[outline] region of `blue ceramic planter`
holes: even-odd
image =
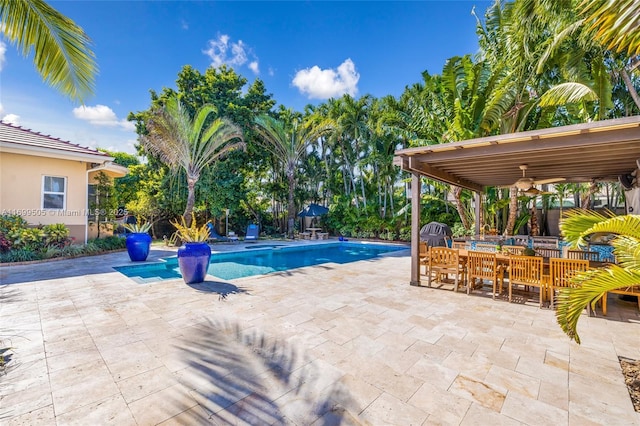
[[[179,267],[185,283],[190,284],[199,283],[204,281],[208,268],[211,255],[211,250],[208,244],[204,242],[196,242],[192,243],[184,243],[178,250],[177,254]]]
[[[132,233],[127,235],[126,240],[126,245],[129,256],[132,261],[145,261],[148,257],[150,246],[152,240],[151,236],[147,233]]]

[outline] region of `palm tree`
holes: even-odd
[[[60,91],[73,100],[83,101],[89,95],[93,93],[97,68],[92,50],[89,48],[90,40],[83,30],[70,19],[61,14],[42,0],[0,0],[0,31],[26,58],[33,48],[35,67],[46,83]]]
[[[164,105],[154,108],[145,123],[146,133],[140,136],[140,141],[143,148],[149,153],[156,156],[170,167],[174,172],[181,169],[185,171],[188,185],[188,196],[184,216],[187,226],[191,226],[192,214],[195,203],[195,187],[203,169],[217,160],[224,154],[230,150],[245,147],[242,130],[227,119],[216,117],[216,108],[211,105],[205,105],[197,110],[193,118],[188,113],[186,108],[178,99],[177,94],[167,98]]]
[[[254,122],[254,128],[258,136],[262,141],[265,148],[273,154],[275,160],[282,163],[288,181],[287,232],[289,236],[293,237],[293,226],[295,222],[296,208],[294,200],[294,196],[296,172],[301,160],[307,152],[307,148],[326,132],[332,129],[331,123],[327,120],[317,123],[312,120],[301,121],[289,110],[285,110],[281,114],[285,119],[276,119],[268,115],[259,115]]]
[[[588,0],[581,3],[583,8],[582,13],[588,16],[587,21],[590,25],[590,29],[597,30],[596,36],[607,48],[620,52],[626,52],[630,56],[635,56],[640,55],[640,1],[636,0],[621,0],[605,2],[594,0]]]
[[[567,213],[565,219],[561,224],[561,229],[565,239],[575,247],[585,245],[585,237],[594,233],[600,232],[617,234],[616,238],[611,242],[619,264],[612,264],[606,267],[590,270],[576,275],[572,282],[575,286],[562,289],[558,297],[558,306],[556,314],[557,322],[565,333],[579,344],[580,340],[577,330],[577,323],[584,309],[590,305],[594,307],[596,302],[606,295],[610,291],[638,285],[640,281],[640,215],[630,215],[616,216],[612,213],[605,215],[592,211],[573,210]]]

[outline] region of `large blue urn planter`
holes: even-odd
[[[129,257],[130,257],[131,261],[145,261],[148,256],[152,239],[148,233],[132,233],[127,235],[126,240],[126,245]]]
[[[185,283],[189,284],[200,283],[204,281],[208,268],[211,255],[211,250],[209,246],[206,242],[187,242],[180,247],[177,254],[179,267]]]

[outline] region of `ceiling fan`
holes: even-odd
[[[526,171],[528,168],[528,164],[523,164],[518,167],[522,170],[522,177],[515,182],[512,186],[516,186],[520,190],[524,192],[530,191],[531,189],[535,189],[533,185],[539,185],[548,184],[565,181],[565,178],[554,178],[537,180],[526,176]]]

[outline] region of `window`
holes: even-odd
[[[65,208],[66,196],[66,178],[62,177],[44,176],[42,206],[43,209],[54,209],[61,210]]]

